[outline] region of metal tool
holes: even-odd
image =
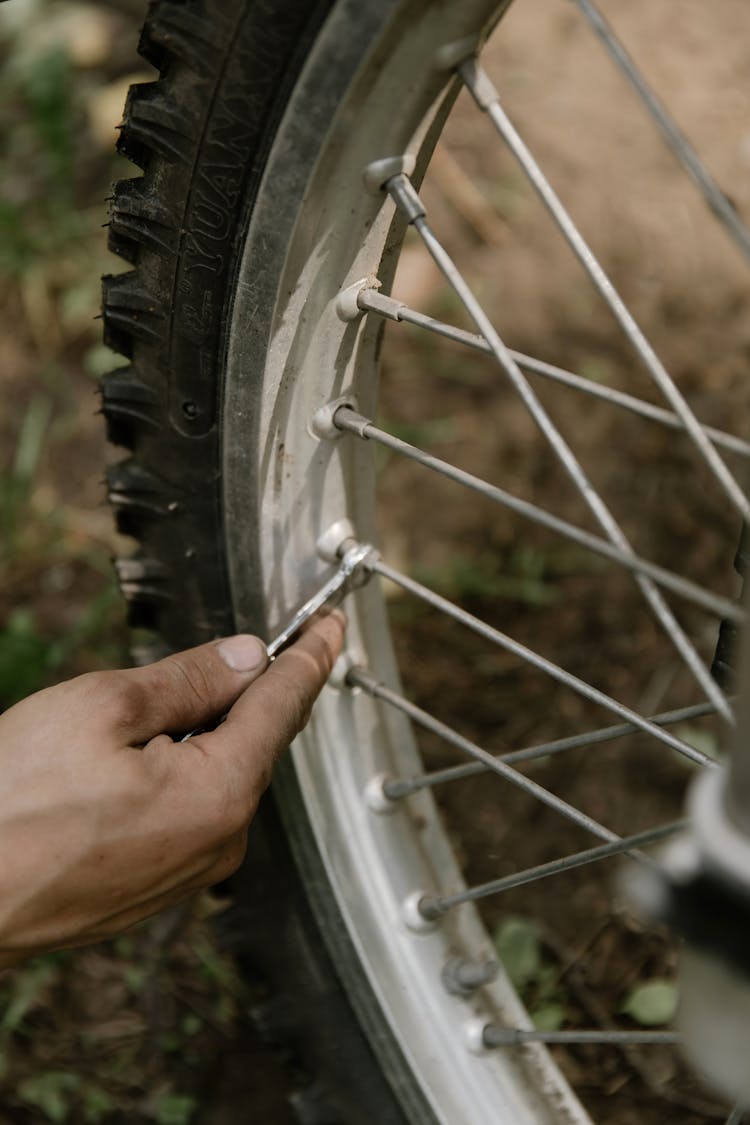
[[[375,550],[369,545],[354,542],[351,546],[344,550],[338,570],[317,592],[300,607],[286,626],[267,646],[268,659],[272,661],[306,622],[317,612],[326,605],[337,604],[349,590],[365,583],[371,574],[363,565],[367,557],[376,555]]]
[[[288,623],[267,645],[267,651],[269,662],[273,661],[276,657],[296,635],[305,623],[326,606],[337,605],[350,590],[363,585],[369,580],[372,572],[364,566],[365,560],[378,558],[376,550],[370,544],[360,544],[352,539],[350,547],[343,544],[340,565],[336,571],[296,612]],[[200,727],[190,731],[181,738],[179,742],[185,742],[193,736],[214,728]],[[223,715],[216,724],[223,722],[227,715]]]

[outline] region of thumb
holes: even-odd
[[[134,743],[143,743],[164,732],[183,732],[206,723],[224,713],[240,695],[267,668],[268,660],[265,642],[252,635],[240,634],[172,655],[150,665],[120,673],[124,695],[128,695],[130,706],[125,709],[127,738]]]
[[[215,760],[221,760],[238,773],[240,792],[244,787],[250,801],[257,800],[257,779],[261,777],[263,786],[267,784],[276,759],[289,745],[308,720],[313,703],[325,684],[343,644],[346,619],[340,610],[313,619],[295,643],[281,653],[265,674],[250,685],[230,710],[225,722],[215,730],[190,741],[196,743]]]

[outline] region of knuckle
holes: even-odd
[[[328,635],[318,631],[311,631],[307,637],[304,654],[312,666],[312,670],[321,681],[326,680],[331,671],[335,660],[335,649]]]
[[[184,653],[169,660],[161,672],[163,686],[167,690],[176,686],[180,689],[186,687],[191,695],[207,708],[213,704],[213,694],[210,680],[205,667],[201,662]]]
[[[129,676],[127,672],[116,672],[91,673],[86,686],[89,696],[98,710],[107,717],[107,721],[118,726],[127,727],[135,724],[141,719],[148,704],[148,694],[143,685]]]
[[[329,674],[343,646],[346,628],[346,622],[337,613],[328,616],[325,620],[326,628],[317,634],[320,645],[320,656],[325,676]]]

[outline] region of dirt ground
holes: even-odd
[[[116,268],[99,231],[108,183],[129,170],[111,155],[115,121],[129,80],[152,76],[134,54],[141,4],[26,6],[23,42],[5,27],[2,32],[0,247],[0,454],[3,544],[0,548],[0,688],[2,705],[56,678],[125,661],[126,636],[108,559],[123,548],[113,533],[100,482],[107,453],[97,412],[96,379],[110,365],[94,324],[99,274]],[[513,118],[702,421],[739,434],[746,431],[750,345],[747,274],[740,256],[711,218],[569,0],[516,0],[490,49],[488,63]],[[256,1098],[255,1120],[283,1125],[283,1071],[272,1053],[246,1068],[252,999],[209,941],[203,903],[117,944],[38,962],[2,983],[5,1017],[0,1016],[0,1121],[20,1125],[60,1121],[232,1125]],[[493,624],[646,714],[695,701],[700,691],[647,612],[631,580],[614,569],[413,465],[391,458],[383,463],[381,545],[388,560],[424,578]],[[657,394],[507,153],[462,96],[424,191],[433,224],[466,270],[509,346],[655,402]],[[533,384],[640,553],[733,597],[738,521],[682,437],[536,379]],[[412,441],[592,530],[594,526],[510,388],[489,361],[395,325],[387,337],[381,418]],[[493,932],[519,918],[538,943],[538,969],[522,983],[529,1005],[554,1010],[565,1026],[638,1025],[620,1010],[640,984],[675,978],[676,954],[671,942],[612,908],[613,868],[601,866],[489,900],[485,916]],[[748,12],[744,0],[632,0],[629,5],[602,3],[633,55],[742,212],[750,215],[750,86],[747,79]],[[391,600],[392,616],[406,685],[414,700],[498,753],[599,726],[607,716],[498,650],[483,646],[402,598]],[[535,763],[528,774],[619,833],[632,832],[678,814],[692,768],[643,739],[632,738]],[[595,1120],[620,1125],[699,1125],[727,1114],[671,1052],[585,1048],[558,1056]],[[471,883],[588,846],[590,837],[497,780],[477,777],[438,792]],[[408,243],[394,293],[433,315],[468,327],[462,311],[415,243]],[[679,618],[709,664],[717,635],[713,619],[674,600]],[[709,719],[681,731],[700,748],[719,749],[723,732]],[[429,764],[453,762],[452,751],[426,737],[422,745]],[[67,58],[55,87],[47,59],[60,43]],[[62,176],[69,186],[52,209],[44,200]]]
[[[741,257],[717,226],[572,5],[537,0],[513,6],[488,54],[504,106],[701,419],[744,436],[748,402],[747,276]],[[631,579],[448,481],[429,479],[422,468],[390,458],[383,469],[382,537],[385,553],[497,627],[633,707],[649,714],[700,700],[700,689],[653,621]],[[432,222],[475,284],[508,346],[657,403],[658,394],[508,152],[462,98],[424,192]],[[730,597],[738,590],[733,563],[740,523],[699,464],[686,438],[532,377],[534,387],[638,551]],[[597,530],[513,391],[490,361],[416,337],[414,328],[391,329],[382,400],[383,414],[407,439],[582,526]],[[393,607],[404,679],[417,701],[495,753],[531,746],[607,723],[606,714],[511,658],[400,598]],[[680,5],[637,3],[604,6],[633,55],[740,209],[747,210],[748,96],[739,28],[746,15],[740,4]],[[485,917],[494,930],[512,918],[533,919],[558,978],[566,1026],[638,1025],[619,1014],[638,985],[675,977],[677,952],[664,935],[643,934],[637,921],[613,909],[614,871],[611,863],[510,892],[486,903]],[[544,759],[528,769],[530,776],[623,835],[679,815],[691,766],[641,737]],[[590,845],[590,837],[498,779],[480,775],[437,791],[453,832],[461,842],[469,883],[480,882]],[[621,1052],[588,1048],[558,1056],[596,1121],[700,1123],[725,1114],[669,1050]],[[420,249],[412,243],[394,293],[442,319],[472,327]],[[716,645],[715,621],[673,599],[679,619],[709,665]],[[703,747],[720,748],[723,733],[714,719],[682,726],[683,737]],[[451,750],[425,736],[424,753],[434,766],[455,761]],[[465,170],[481,196],[461,181]]]

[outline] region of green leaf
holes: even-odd
[[[560,987],[560,975],[559,970],[554,964],[543,963],[540,967],[535,979],[536,998],[537,998],[539,1008],[548,1002],[557,1001]]]
[[[27,1013],[40,1002],[48,985],[55,981],[58,975],[56,967],[48,963],[42,962],[30,966],[17,972],[13,978],[11,996],[0,1021],[0,1027],[4,1033],[14,1032],[21,1026]]]
[[[189,1013],[182,1019],[181,1028],[183,1035],[190,1037],[195,1035],[203,1029],[203,1021],[195,1013]]]
[[[521,917],[509,917],[500,925],[494,936],[494,943],[499,957],[507,973],[516,989],[520,990],[538,975],[541,964],[541,945],[538,930],[534,923]]]
[[[21,1083],[18,1089],[19,1097],[28,1104],[37,1107],[56,1125],[62,1125],[68,1118],[71,1105],[70,1095],[77,1089],[80,1081],[77,1075],[68,1072],[50,1071],[27,1078]]]
[[[560,1003],[547,1003],[535,1009],[530,1013],[535,1027],[539,1030],[548,1031],[554,1031],[560,1029],[565,1021],[566,1013],[564,1005]]]
[[[131,992],[137,995],[142,993],[146,983],[150,974],[149,968],[143,965],[137,964],[130,964],[124,968],[123,975],[126,985]]]
[[[19,607],[10,614],[5,628],[0,631],[0,707],[7,707],[42,687],[52,666],[49,641],[37,632],[33,617],[26,609]]]
[[[674,982],[664,979],[654,979],[648,982],[635,986],[626,997],[621,1010],[643,1026],[654,1026],[671,1022],[675,1015],[678,998],[678,991]]]
[[[196,1100],[188,1096],[176,1094],[164,1094],[157,1099],[152,1112],[157,1125],[188,1125],[197,1106]]]
[[[85,1086],[82,1091],[83,1114],[86,1125],[98,1125],[106,1120],[117,1108],[116,1102],[105,1090],[95,1086]]]
[[[169,1053],[174,1053],[182,1050],[182,1039],[176,1030],[168,1030],[160,1034],[158,1038],[158,1044],[161,1051]]]
[[[135,954],[135,945],[132,937],[125,935],[115,939],[114,944],[115,951],[118,957],[127,958],[132,958]]]

